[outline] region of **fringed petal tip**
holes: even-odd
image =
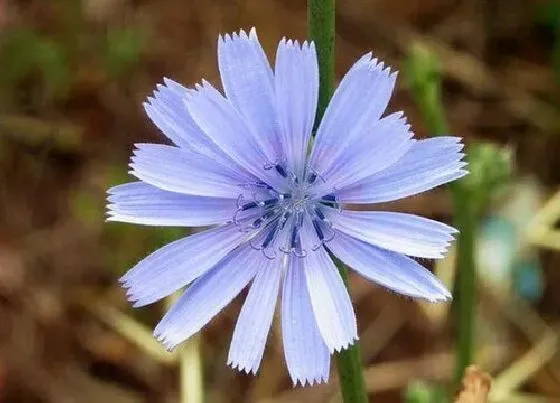
[[[279,42],[278,48],[282,49],[283,48],[285,49],[301,51],[315,50],[315,45],[313,41],[309,41],[305,40],[300,44],[299,40],[288,39],[284,36]]]
[[[451,302],[453,298],[451,293],[447,290],[446,290],[439,296],[435,296],[432,298],[427,298],[426,300],[431,303],[446,303]]]
[[[385,65],[384,61],[379,61],[378,58],[374,57],[372,52],[368,52],[361,57],[354,65],[351,69],[360,68],[366,68],[370,71],[375,72],[381,72],[386,76],[391,78],[391,80],[396,81],[398,75],[398,71],[391,71],[390,67]]]
[[[353,345],[358,341],[359,341],[359,336],[355,335],[350,341],[343,342],[340,344],[333,346],[328,346],[330,355],[331,354],[338,353],[349,348]]]
[[[328,383],[329,379],[329,374],[327,373],[328,374],[323,374],[315,376],[303,377],[299,377],[291,376],[293,387],[294,388],[298,387],[298,385],[302,387],[311,386],[315,384]]]
[[[232,360],[228,360],[227,365],[231,367],[233,369],[246,374],[249,375],[256,375],[258,371],[258,365],[256,366],[251,366],[247,364],[240,363]]]
[[[250,27],[248,35],[246,30],[242,29],[236,32],[231,33],[219,34],[218,37],[218,44],[223,43],[231,41],[237,41],[241,40],[250,41],[258,41],[257,31],[255,27]]]
[[[169,334],[164,334],[164,330],[163,332],[160,328],[158,330],[159,324],[155,329],[153,333],[154,338],[161,344],[163,345],[165,349],[169,352],[171,352],[183,341],[177,340],[173,340],[173,336],[171,338]]]

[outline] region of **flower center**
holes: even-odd
[[[338,207],[338,203],[334,194],[328,194],[321,197],[311,197],[309,190],[316,181],[323,179],[312,171],[300,176],[288,171],[283,164],[271,164],[264,167],[285,179],[288,191],[280,192],[264,182],[256,182],[244,186],[249,192],[238,197],[238,206],[232,221],[243,231],[250,233],[250,243],[253,248],[261,250],[268,259],[275,259],[278,255],[278,251],[288,254],[292,253],[301,258],[306,257],[308,248],[315,250],[334,238],[335,233],[330,222],[326,217],[325,211],[326,207]]]

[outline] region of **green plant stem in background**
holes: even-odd
[[[320,75],[319,99],[315,123],[315,129],[321,120],[334,91],[334,46],[335,24],[335,0],[308,0],[308,30],[309,38],[314,41],[317,53]],[[364,382],[359,345],[356,341],[351,347],[336,354],[341,392],[345,403],[364,403],[368,401]],[[348,287],[347,270],[343,265],[339,265],[340,274],[347,288]]]
[[[454,299],[457,328],[457,357],[454,377],[455,385],[460,384],[465,368],[472,364],[474,341],[474,328],[476,297],[476,277],[474,259],[474,242],[476,221],[477,215],[471,190],[463,179],[450,184],[454,208],[454,223],[459,231],[457,238],[457,253],[456,264],[458,276],[457,294]],[[441,98],[441,77],[435,57],[427,48],[416,46],[411,49],[407,63],[407,78],[414,97],[426,125],[428,131],[431,136],[448,135],[449,131]]]
[[[361,358],[360,343],[356,342],[347,349],[336,354],[339,381],[344,403],[367,403],[368,400],[363,373]],[[345,285],[348,289],[348,272],[344,265],[340,264],[338,268]]]
[[[308,0],[307,6],[308,32],[309,38],[314,41],[316,48],[320,74],[320,83],[318,104],[315,122],[315,129],[321,120],[331,98],[334,90],[334,63],[335,7],[335,0]]]

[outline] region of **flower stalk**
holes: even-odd
[[[308,29],[309,39],[314,41],[316,47],[319,69],[319,94],[317,111],[314,128],[317,128],[329,103],[334,91],[334,65],[335,23],[335,0],[308,0],[307,7]],[[364,403],[368,401],[363,375],[359,343],[355,342],[352,346],[336,354],[340,386],[344,403]],[[345,285],[348,289],[348,270],[343,264],[339,264],[338,268]]]
[[[464,373],[467,367],[472,365],[474,345],[474,329],[476,298],[476,276],[474,259],[475,229],[477,215],[471,191],[465,179],[449,184],[453,201],[455,226],[459,231],[457,238],[457,252],[456,265],[458,276],[458,281],[453,311],[456,315],[457,329],[457,340],[456,363],[454,378],[455,385],[459,386]],[[432,136],[448,135],[449,131],[441,98],[441,78],[438,64],[433,55],[420,44],[412,48],[409,56],[407,70],[407,77],[412,94],[424,120],[428,133]]]

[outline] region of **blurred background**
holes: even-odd
[[[105,222],[105,190],[112,185],[127,181],[127,162],[134,142],[164,141],[142,111],[142,102],[165,75],[189,86],[204,77],[217,85],[216,35],[255,26],[271,60],[281,36],[306,39],[306,6],[303,0],[0,0],[0,402],[176,402],[180,398],[177,356],[165,353],[151,338],[151,330],[165,308],[163,304],[132,311],[116,279],[148,252],[186,233],[183,229],[163,229]],[[478,288],[474,361],[495,378],[490,401],[517,402],[560,402],[560,355],[557,351],[560,325],[560,195],[560,87],[560,0],[337,0],[336,70],[338,79],[360,55],[370,50],[401,72],[399,86],[389,108],[406,111],[419,138],[429,135],[408,87],[406,67],[412,45],[429,52],[440,62],[444,103],[453,135],[464,136],[472,159],[469,184],[477,198],[476,253]],[[429,305],[398,296],[355,276],[351,278],[351,292],[358,316],[367,387],[373,402],[434,402],[438,385],[446,385],[453,377],[455,346],[453,314],[450,305]],[[243,375],[225,366],[230,337],[243,297],[239,297],[204,329],[200,347],[203,360],[204,392],[206,402],[335,402],[340,400],[334,364],[329,385],[293,389],[284,363],[278,322],[274,326],[258,377]],[[382,207],[452,222],[453,209],[448,189],[443,188]],[[453,253],[432,268],[452,289],[455,276]]]

